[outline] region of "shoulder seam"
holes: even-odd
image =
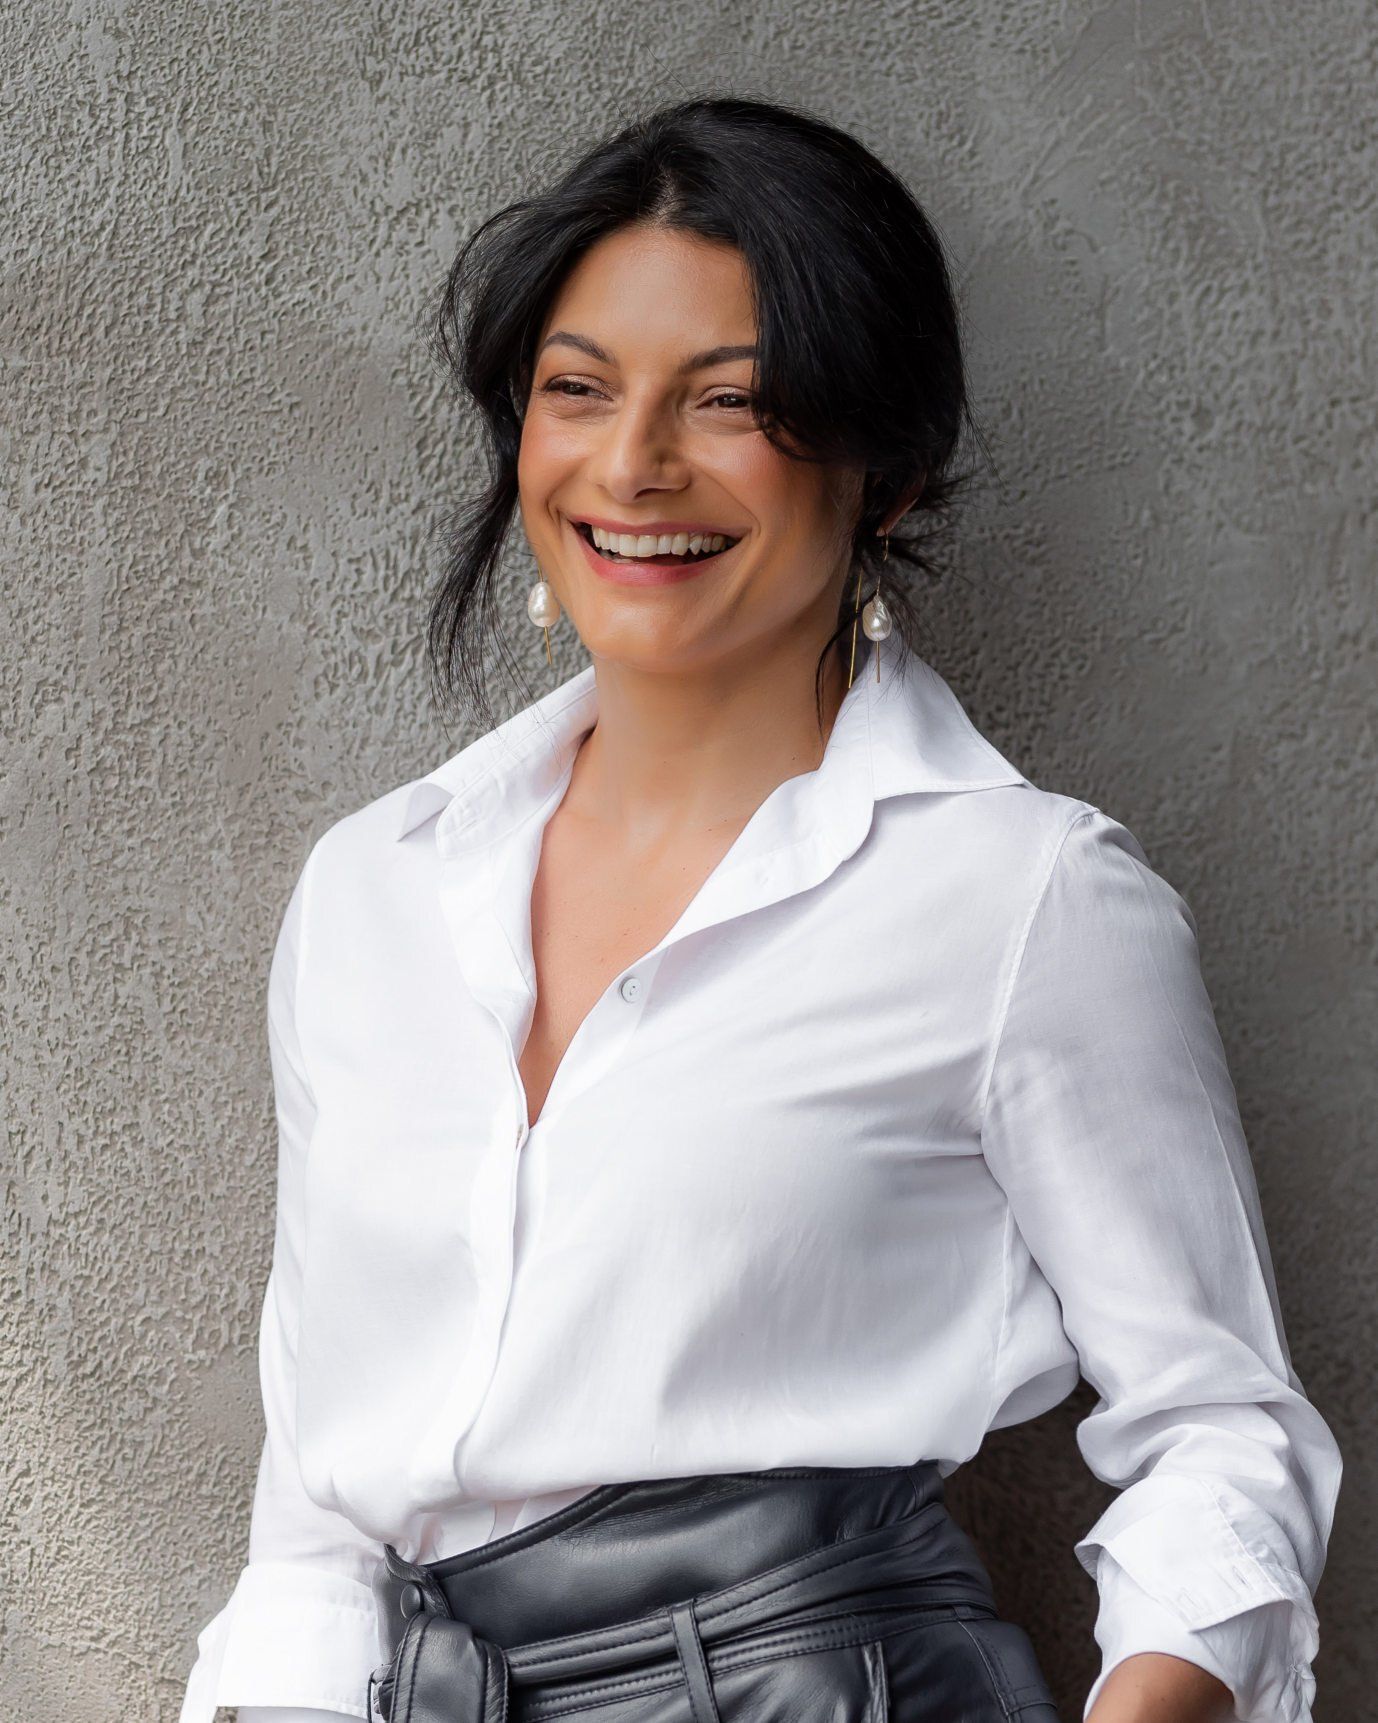
[[[1099,811],[1093,804],[1082,803],[1063,827],[1052,847],[1049,863],[1021,928],[997,1015],[977,1108],[978,1134],[983,1134],[990,1091],[1006,1024],[1032,929],[1049,889],[1069,835],[1079,823]]]

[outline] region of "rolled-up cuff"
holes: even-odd
[[[1073,1548],[1101,1591],[1096,1636],[1104,1654],[1103,1669],[1087,1703],[1088,1712],[1113,1664],[1138,1651],[1163,1650],[1205,1667],[1232,1689],[1239,1723],[1310,1723],[1315,1684],[1311,1666],[1320,1642],[1313,1597],[1278,1521],[1227,1480],[1186,1474],[1149,1475],[1121,1493]]]
[[[1301,1647],[1308,1662],[1316,1653],[1319,1637],[1312,1595],[1276,1522],[1241,1492],[1224,1483],[1183,1474],[1146,1478],[1120,1493],[1073,1550],[1090,1576],[1096,1578],[1099,1549],[1105,1548],[1144,1590],[1172,1611],[1190,1630],[1208,1627],[1259,1605],[1284,1600],[1296,1605]]]
[[[1297,1644],[1306,1637],[1296,1621],[1296,1606],[1289,1599],[1261,1604],[1206,1628],[1187,1629],[1177,1614],[1140,1587],[1109,1553],[1102,1551],[1097,1572],[1101,1604],[1094,1634],[1102,1653],[1101,1669],[1083,1707],[1083,1720],[1088,1716],[1115,1665],[1143,1651],[1166,1653],[1193,1663],[1219,1679],[1233,1693],[1235,1723],[1311,1723],[1315,1683],[1309,1662],[1294,1662]]]
[[[198,1654],[188,1682],[178,1723],[212,1723],[218,1706],[303,1708],[368,1719],[367,1679],[383,1658],[376,1608],[370,1589],[353,1579],[292,1564],[263,1562],[244,1567],[229,1601],[198,1635]]]

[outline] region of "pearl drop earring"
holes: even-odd
[[[849,667],[848,688],[852,686],[855,657],[856,635],[858,619],[867,636],[878,648],[873,654],[876,661],[876,679],[880,681],[880,659],[878,644],[892,633],[893,623],[877,584],[876,593],[863,609],[859,609],[861,590],[861,569],[859,564],[852,633],[851,660]],[[888,562],[889,533],[883,535],[884,541],[882,564]]]
[[[887,607],[881,594],[878,582],[875,594],[862,612],[862,627],[867,636],[875,645],[876,680],[880,681],[880,662],[879,643],[891,634],[893,624]],[[884,538],[883,564],[888,562],[889,533]]]
[[[560,620],[561,608],[552,588],[544,579],[538,579],[530,589],[527,600],[527,612],[531,622],[545,631],[545,643],[548,663],[553,669],[553,658],[550,641],[550,629]]]

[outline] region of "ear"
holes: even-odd
[[[888,536],[908,510],[918,499],[925,487],[926,474],[905,491],[901,498],[894,506],[887,517],[877,528],[877,536]]]

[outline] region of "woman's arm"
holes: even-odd
[[[1227,1723],[1235,1717],[1234,1699],[1228,1686],[1196,1665],[1169,1654],[1152,1652],[1135,1654],[1115,1665],[1088,1715],[1088,1723]],[[253,1723],[242,1712],[240,1723]]]
[[[1094,1474],[1121,1492],[1074,1548],[1099,1588],[1103,1668],[1086,1707],[1097,1723],[1121,1723],[1140,1715],[1187,1723],[1198,1693],[1209,1699],[1214,1688],[1174,1664],[1188,1660],[1228,1688],[1243,1723],[1302,1723],[1309,1718],[1318,1630],[1312,1598],[1324,1561],[1341,1471],[1338,1444],[1290,1365],[1249,1152],[1199,961],[1195,923],[1184,901],[1150,866],[1133,835],[1098,809],[1082,805],[1053,846],[1016,950],[989,1073],[981,1136],[989,1167],[1006,1192],[1021,1235],[1061,1302],[1064,1327],[1100,1400],[1076,1431],[1079,1448]]]

